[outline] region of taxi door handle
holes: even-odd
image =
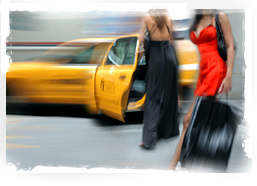
[[[119,80],[125,80],[126,78],[126,76],[125,75],[121,75],[119,78]]]

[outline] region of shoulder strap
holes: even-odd
[[[216,13],[215,18],[215,20],[219,22],[219,13]]]
[[[211,24],[213,25],[213,22],[214,24],[216,19],[215,16],[213,16]]]
[[[216,13],[215,18],[215,22],[216,30],[220,32],[221,32],[221,28],[219,20],[219,13]]]
[[[167,24],[167,22],[165,22],[165,24],[170,35],[170,30]]]
[[[153,34],[156,30],[157,28],[156,24],[154,24],[151,29],[150,31],[149,29],[149,35]]]

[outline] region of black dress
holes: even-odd
[[[179,135],[178,120],[177,121],[178,113],[178,69],[177,62],[174,49],[169,43],[169,41],[150,41],[150,47],[148,67],[146,82],[147,86],[147,90],[143,122],[143,133],[142,140],[143,144],[146,148],[150,148],[154,146],[157,140],[161,138],[168,138],[173,137]]]

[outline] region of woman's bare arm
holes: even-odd
[[[144,35],[145,37],[146,22],[146,18],[145,15],[142,19],[141,27],[140,31],[139,38],[140,43],[144,43],[144,38],[145,40]]]
[[[219,15],[219,19],[221,26],[221,27],[225,41],[227,50],[227,73],[225,78],[224,79],[220,89],[223,92],[219,92],[228,94],[232,87],[232,78],[234,62],[235,53],[234,48],[234,41],[233,39],[231,26],[228,18],[226,14],[222,12],[220,12]]]

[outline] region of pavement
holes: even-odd
[[[30,171],[37,170],[38,167],[54,167],[79,168],[85,170],[92,170],[99,168],[125,170],[166,170],[174,152],[179,138],[179,136],[164,140],[164,139],[159,140],[154,148],[150,150],[146,150],[139,147],[141,141],[142,129],[142,112],[136,113],[129,113],[125,124],[103,115],[97,115],[89,116],[84,114],[80,107],[71,109],[65,107],[54,109],[44,108],[36,114],[28,114],[14,113],[6,115],[6,162],[8,166],[15,167],[15,171]],[[240,173],[251,172],[252,164],[251,156],[245,152],[246,144],[246,140],[249,139],[249,123],[245,121],[238,127],[231,153],[231,155],[227,169],[227,173]],[[187,110],[190,105],[190,101],[182,101],[183,109],[179,118],[180,124],[179,123],[180,132],[182,129],[182,119]],[[242,101],[230,101],[235,105],[242,105]],[[178,165],[175,171],[186,171]]]

